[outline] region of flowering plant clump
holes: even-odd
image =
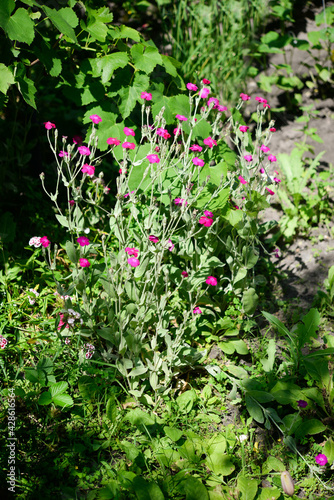
[[[269,126],[264,132],[262,123],[267,108],[261,108],[255,143],[251,143],[250,127],[241,122],[240,107],[250,99],[244,93],[230,118],[225,116],[226,107],[220,105],[218,99],[210,96],[209,80],[205,79],[199,90],[195,84],[188,83],[189,97],[175,99],[175,109],[165,116],[164,108],[151,116],[151,108],[146,104],[153,96],[142,90],[142,127],[138,131],[120,124],[111,129],[107,143],[114,162],[118,165],[119,175],[116,180],[116,202],[109,212],[102,202],[107,191],[103,179],[103,165],[97,155],[98,133],[94,126],[86,146],[62,143],[62,150],[70,153],[59,160],[58,129],[47,129],[47,136],[57,162],[58,181],[63,182],[68,194],[68,204],[64,211],[57,203],[57,192],[49,195],[58,208],[57,219],[68,233],[65,250],[71,266],[72,287],[80,312],[80,324],[69,308],[62,309],[58,329],[77,327],[77,333],[100,343],[99,355],[102,362],[113,363],[126,382],[132,395],[150,402],[146,389],[149,384],[157,395],[169,392],[172,377],[185,365],[203,356],[193,344],[194,335],[206,314],[207,307],[215,304],[215,310],[224,312],[224,295],[232,292],[240,297],[244,313],[253,314],[257,305],[256,283],[254,269],[259,256],[257,213],[268,205],[274,182],[268,172],[274,157],[266,158],[264,153],[268,152]],[[51,243],[45,238],[31,238],[30,244],[36,246]],[[224,139],[227,132],[235,145],[235,153],[228,147]],[[94,349],[86,346],[85,360],[91,359]],[[136,142],[122,142],[122,135],[136,137]],[[94,125],[100,123],[98,115],[90,115]],[[92,230],[95,237],[89,239],[83,235]],[[181,299],[180,307],[176,308],[177,296]],[[88,155],[90,164],[85,161]]]

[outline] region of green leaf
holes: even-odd
[[[148,46],[145,47],[143,44],[139,43],[134,45],[133,45],[131,49],[131,53],[135,67],[139,70],[143,71],[147,74],[152,73],[154,67],[158,64],[162,64],[161,54],[160,56],[158,49],[154,47]]]
[[[166,72],[172,76],[175,77],[177,76],[177,72],[176,68],[179,67],[180,64],[173,58],[169,56],[163,55],[161,55],[162,63],[164,67]]]
[[[46,391],[41,394],[38,400],[38,404],[42,405],[46,405],[51,404],[52,400],[52,399],[51,395],[49,391]]]
[[[120,68],[124,68],[128,63],[128,55],[124,52],[117,52],[108,55],[92,59],[89,60],[93,70],[92,75],[94,77],[101,77],[101,82],[104,84],[110,80],[112,75],[116,69]]]
[[[25,43],[29,45],[31,44],[34,38],[35,34],[34,28],[34,24],[33,20],[29,16],[27,10],[23,8],[18,8],[15,12],[6,23],[5,30],[7,34],[10,39]]]
[[[295,432],[295,438],[297,439],[301,439],[307,435],[313,435],[321,433],[325,431],[326,427],[320,420],[316,419],[312,419],[308,420],[309,419],[302,421],[302,423]]]
[[[282,472],[286,470],[286,468],[283,462],[277,458],[272,456],[269,456],[263,464],[262,467],[262,474],[267,474],[273,470],[277,472]]]
[[[97,333],[99,336],[112,343],[114,343],[115,339],[115,336],[112,328],[110,327],[105,327],[97,330]]]
[[[114,424],[116,423],[117,413],[117,406],[116,401],[114,396],[113,396],[109,398],[106,405],[106,415],[110,421]]]
[[[52,398],[52,401],[55,405],[63,407],[68,407],[73,406],[74,402],[71,396],[67,394],[63,393],[61,393]]]
[[[116,39],[129,38],[135,41],[135,42],[139,42],[143,39],[142,38],[141,34],[136,30],[130,27],[123,25],[119,26],[121,27],[113,27],[113,31],[111,32],[110,33],[112,37],[112,38]]]
[[[257,402],[251,397],[246,394],[245,399],[246,406],[248,411],[250,415],[255,421],[259,423],[263,423],[264,421],[264,417],[263,412],[261,408]]]
[[[66,217],[62,215],[57,214],[55,215],[60,224],[65,227],[68,228],[68,221],[67,217]]]
[[[248,395],[253,397],[254,398],[260,403],[264,403],[269,402],[274,400],[275,398],[273,395],[268,392],[257,390],[250,390],[246,392],[248,393]]]
[[[78,263],[79,257],[79,251],[71,241],[67,241],[66,244],[66,251],[68,258],[69,256],[70,261],[74,263]]]
[[[237,487],[241,494],[241,500],[252,500],[255,498],[257,491],[258,488],[257,481],[248,477],[241,475],[239,475],[237,481]]]
[[[323,449],[323,453],[327,456],[329,464],[332,464],[334,461],[334,441],[331,439],[333,438],[329,438],[325,444]]]
[[[197,398],[196,394],[194,390],[190,390],[185,392],[177,397],[176,402],[180,409],[180,410],[186,412],[184,413],[189,413],[193,407],[194,404]]]
[[[77,44],[77,39],[75,33],[73,29],[67,21],[62,15],[59,11],[50,8],[42,4],[41,7],[54,26],[59,30],[59,32],[66,36],[71,40]]]
[[[6,94],[9,87],[11,85],[15,83],[15,81],[14,77],[12,73],[8,67],[1,63],[0,64],[0,91],[5,94]]]
[[[6,31],[6,27],[9,20],[11,14],[15,8],[15,1],[13,0],[2,0],[0,3],[0,27],[2,27],[4,31]]]
[[[17,77],[16,80],[19,90],[27,104],[37,110],[35,102],[35,98],[34,96],[37,90],[35,86],[33,81],[26,76],[22,76],[24,77]]]
[[[321,319],[320,312],[316,309],[312,308],[304,317],[303,315],[302,321],[304,325],[297,325],[299,326],[298,330],[299,336],[298,340],[299,348],[303,348],[304,344],[309,342],[312,337],[317,338],[317,332]]]
[[[68,383],[64,381],[62,381],[55,384],[51,385],[50,390],[52,398],[53,398],[59,394],[64,393],[67,389],[68,387]]]
[[[143,90],[144,89],[149,87],[149,76],[141,74],[137,72],[135,75],[132,86],[123,87],[119,90],[118,94],[121,99],[121,103],[119,105],[119,109],[121,114],[124,119],[129,116],[131,112],[134,108],[138,99],[140,99],[140,95]]]
[[[164,431],[167,437],[168,437],[174,442],[176,442],[182,437],[183,433],[180,429],[177,429],[173,427],[168,426],[164,426]]]
[[[243,308],[246,314],[250,315],[254,314],[255,311],[257,306],[259,297],[258,296],[254,288],[249,288],[243,292],[242,301]]]
[[[270,339],[268,343],[267,352],[267,354],[268,358],[261,358],[260,361],[263,367],[264,371],[268,373],[269,372],[273,370],[275,359],[276,348],[276,344],[274,339]]]
[[[73,28],[77,27],[79,23],[79,20],[74,10],[70,7],[65,7],[60,9],[59,8],[58,12],[61,16],[64,20],[65,19],[68,24]]]
[[[158,484],[151,482],[146,481],[145,479],[137,475],[132,482],[132,487],[135,492],[137,500],[164,500],[164,496]]]
[[[207,490],[200,480],[199,480],[194,477],[188,477],[182,481],[181,486],[184,491],[186,495],[186,500],[209,500],[209,496]]]

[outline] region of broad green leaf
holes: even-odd
[[[124,52],[117,52],[111,54],[89,60],[93,70],[92,75],[94,77],[100,77],[103,84],[107,83],[110,79],[112,75],[117,68],[124,68],[128,63],[128,55]]]
[[[69,256],[70,261],[74,263],[78,263],[79,257],[79,251],[71,241],[67,241],[66,244],[66,251],[68,258]]]
[[[259,423],[263,423],[264,421],[264,417],[263,412],[261,408],[257,402],[251,397],[246,394],[245,399],[246,407],[250,415],[255,421]]]
[[[155,418],[154,418],[150,415],[142,410],[139,409],[139,408],[135,408],[137,409],[130,410],[125,418],[132,424],[136,426],[136,427],[149,426],[155,425]]]
[[[265,487],[267,488],[262,488],[261,491],[260,496],[256,499],[259,500],[277,500],[280,498],[282,498],[281,491],[282,490],[275,488],[277,487]]]
[[[309,419],[311,420],[306,419],[298,428],[295,432],[295,438],[297,439],[301,439],[307,435],[313,435],[321,433],[325,431],[326,427],[320,420],[316,419]]]
[[[97,334],[104,339],[109,341],[112,343],[116,342],[115,341],[115,335],[112,328],[110,327],[103,327],[105,328],[100,328],[97,330]],[[101,282],[101,277],[100,280]]]
[[[11,85],[15,83],[15,81],[14,77],[12,73],[8,67],[1,63],[0,64],[0,91],[5,94],[6,94],[9,87]]]
[[[46,391],[41,394],[38,400],[38,404],[42,405],[46,405],[51,404],[52,400],[51,393],[48,391]]]
[[[35,98],[35,94],[37,90],[35,86],[33,81],[26,76],[21,77],[21,76],[16,78],[16,81],[18,85],[19,90],[27,104],[36,109]]]
[[[114,396],[113,396],[109,398],[106,405],[106,415],[110,421],[114,424],[116,423],[117,413],[117,406],[116,401]]]
[[[166,72],[174,77],[178,76],[177,75],[177,72],[176,67],[179,67],[179,63],[176,60],[169,56],[163,55],[161,57],[162,59],[162,63],[165,68],[165,70]]]
[[[242,368],[241,366],[238,366],[231,364],[226,366],[227,370],[227,371],[231,373],[234,376],[240,379],[243,379],[248,378],[249,375],[247,371]]]
[[[36,369],[32,368],[25,368],[24,370],[25,374],[25,378],[34,384],[39,382],[39,379],[38,372]]]
[[[15,8],[15,1],[13,0],[1,0],[0,5],[0,27],[2,27],[4,31],[6,31],[6,27],[9,20],[11,14]]]
[[[242,301],[243,308],[246,314],[250,315],[254,314],[255,311],[257,306],[259,297],[258,296],[254,288],[249,288],[243,292]]]
[[[206,466],[215,474],[219,475],[226,476],[230,475],[235,469],[235,467],[232,462],[229,456],[220,452],[216,447],[212,454],[207,453],[207,457],[205,461]]]
[[[52,398],[53,398],[59,394],[64,393],[67,389],[68,387],[68,383],[64,381],[62,381],[55,384],[51,385],[50,390]]]
[[[95,382],[92,378],[86,375],[85,375],[79,378],[78,385],[79,392],[82,397],[87,400],[93,400],[98,390],[98,387]]]
[[[188,477],[182,481],[181,485],[186,495],[186,500],[209,500],[209,496],[207,490],[201,481],[194,477]]]
[[[119,90],[118,95],[121,99],[121,103],[119,105],[119,110],[123,118],[124,119],[129,116],[131,112],[134,108],[138,99],[140,99],[140,95],[143,90],[144,89],[149,87],[149,78],[147,75],[141,74],[138,71],[135,75],[132,86],[127,85],[126,87],[123,87]]]
[[[246,392],[248,393],[248,395],[253,397],[254,398],[260,403],[264,403],[272,401],[275,399],[273,395],[271,393],[263,391],[257,390],[250,390]]]
[[[242,476],[244,475],[239,475],[237,481],[237,487],[241,494],[241,500],[253,500],[255,497],[257,492],[258,486],[256,479],[251,479],[250,477]]]
[[[164,429],[165,434],[174,442],[176,442],[182,437],[183,433],[180,429],[176,429],[175,427],[165,426]]]
[[[67,394],[63,393],[59,394],[58,394],[52,398],[52,401],[55,405],[63,407],[68,407],[73,406],[74,402],[71,396]]]
[[[57,214],[55,215],[59,223],[63,226],[67,228],[68,228],[68,221],[67,217]]]
[[[269,456],[263,464],[262,467],[262,474],[267,474],[273,470],[277,472],[282,472],[287,469],[286,468],[283,462],[277,458],[272,456]]]
[[[264,311],[262,311],[262,313],[267,320],[278,329],[278,332],[282,335],[287,337],[291,339],[291,335],[290,333],[281,321],[273,315]]]
[[[77,39],[75,33],[73,29],[67,21],[62,15],[59,11],[50,8],[42,4],[41,7],[54,26],[58,29],[60,33],[64,34],[66,36],[71,40],[77,44]]]
[[[140,42],[142,39],[142,35],[136,30],[130,27],[123,25],[119,27],[116,26],[112,28],[114,29],[109,31],[110,35],[115,39],[129,38],[135,41],[136,42]]]
[[[77,27],[79,22],[79,20],[74,10],[70,7],[65,7],[60,9],[59,8],[58,12],[61,16],[64,20],[65,19],[68,24],[73,28]]]
[[[144,72],[148,74],[151,73],[157,64],[162,64],[162,60],[158,50],[154,47],[148,46],[145,47],[143,44],[139,43],[134,45],[133,45],[131,49],[131,53],[135,67],[139,70]]]
[[[160,488],[157,483],[149,482],[140,476],[136,476],[133,480],[132,485],[136,495],[137,500],[164,500],[164,496]]]
[[[34,24],[33,20],[29,16],[27,10],[23,8],[18,8],[15,12],[10,18],[6,24],[5,30],[11,40],[15,40],[21,42],[27,43],[29,45],[31,44],[34,38],[35,34],[34,28]]]
[[[299,325],[298,330],[299,335],[298,340],[299,348],[303,348],[304,344],[310,341],[312,337],[317,337],[317,330],[319,326],[321,318],[318,310],[313,308],[302,318],[303,325]]]
[[[332,464],[334,461],[334,442],[332,438],[329,438],[325,444],[323,449],[323,453],[327,456],[329,464]]]
[[[268,358],[261,358],[260,361],[263,367],[264,371],[268,373],[269,372],[273,370],[275,359],[276,348],[276,344],[274,339],[270,339],[268,343],[267,352],[267,354]]]
[[[176,402],[180,409],[186,413],[189,413],[193,407],[194,404],[197,398],[196,394],[194,390],[190,390],[185,392],[177,397]]]

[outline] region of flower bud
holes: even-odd
[[[293,496],[294,492],[294,483],[292,478],[289,472],[285,471],[281,473],[281,482],[284,493],[288,495],[289,496]]]

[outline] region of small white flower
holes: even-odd
[[[239,442],[242,442],[248,439],[248,435],[243,434],[238,437]]]
[[[85,234],[89,234],[90,233],[90,229],[89,228],[85,228],[84,231]]]

